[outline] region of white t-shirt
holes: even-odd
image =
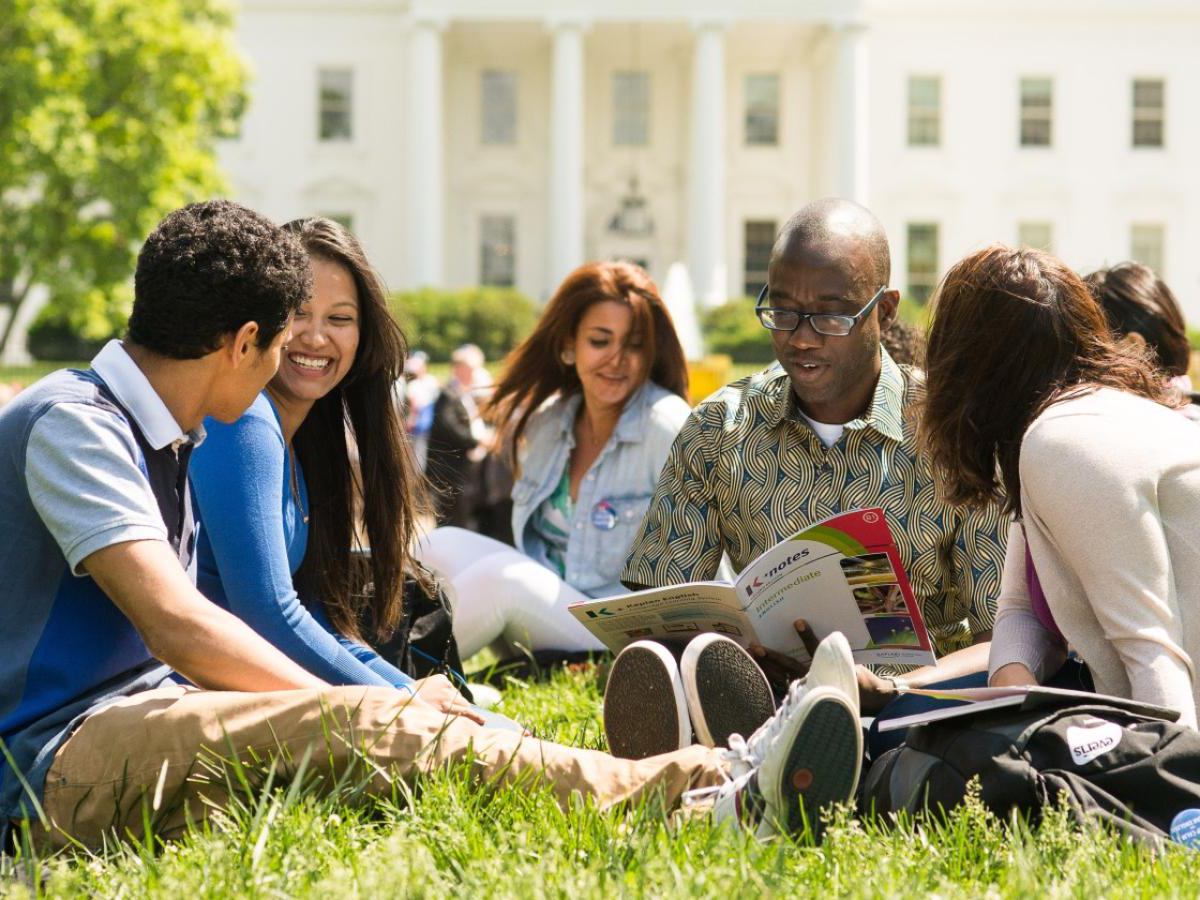
[[[844,424],[829,424],[816,421],[800,411],[800,414],[812,428],[826,448],[833,446],[840,438],[843,433],[845,428]]]

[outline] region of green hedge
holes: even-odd
[[[701,313],[701,326],[707,353],[726,354],[738,363],[766,364],[775,359],[769,334],[761,325],[754,312],[755,301],[752,297],[732,298],[726,303]]]
[[[455,291],[429,288],[392,295],[392,310],[404,328],[411,348],[424,350],[434,360],[447,360],[454,349],[465,343],[474,343],[480,347],[489,361],[499,360],[531,332],[537,318],[537,311],[531,299],[512,288],[473,287]]]

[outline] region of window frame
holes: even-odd
[[[748,72],[743,77],[742,93],[743,105],[743,144],[748,147],[776,147],[780,146],[782,78],[779,72]],[[765,84],[770,82],[774,84],[773,102],[768,110],[766,104],[759,104],[752,96],[751,84]],[[754,135],[755,127],[761,127],[769,121],[770,126],[770,134]]]
[[[909,74],[906,84],[906,136],[907,146],[911,148],[938,148],[942,146],[942,79],[940,75],[924,74]],[[914,96],[914,87],[920,82],[933,84],[935,95],[933,105],[918,105]],[[916,134],[918,126],[932,126],[932,139],[918,139]]]
[[[742,237],[743,264],[742,269],[744,295],[751,297],[756,296],[762,286],[767,280],[767,273],[770,257],[778,230],[779,224],[777,219],[757,218],[743,220]],[[751,241],[751,228],[760,230],[759,239],[766,235],[766,240]],[[752,254],[752,246],[756,248],[765,248],[765,253],[759,252]],[[763,262],[761,267],[751,268],[751,262]]]
[[[927,303],[937,285],[940,262],[941,238],[939,222],[927,220],[905,222],[905,290],[908,297],[923,305]],[[918,228],[932,234],[932,267],[914,266],[914,246],[918,243],[913,239]]]
[[[519,138],[519,73],[514,69],[484,68],[479,71],[479,141],[483,147],[511,147],[517,145]],[[507,95],[489,94],[489,84],[492,91],[505,91]],[[501,100],[508,106],[508,110],[498,111]],[[506,118],[502,120],[497,117],[507,112]]]
[[[1131,148],[1136,149],[1163,149],[1165,145],[1166,82],[1165,78],[1136,77],[1131,80]],[[1158,87],[1158,100],[1157,107],[1139,103],[1139,88]],[[1139,126],[1157,126],[1157,141],[1147,141],[1139,139]]]
[[[620,69],[612,71],[610,79],[612,128],[611,138],[613,147],[649,147],[651,138],[651,72],[643,69]]]
[[[516,214],[508,212],[484,212],[479,215],[478,224],[479,284],[483,286],[507,288],[515,287],[517,279],[517,259],[518,223]],[[489,270],[495,265],[494,260],[489,266],[489,254],[494,253],[501,242],[489,239],[489,224],[504,223],[510,230],[507,254],[499,253],[497,257],[507,256],[508,278],[497,280],[491,276]]]
[[[316,93],[317,106],[316,127],[317,142],[321,144],[347,144],[355,141],[355,69],[351,66],[319,66],[317,70]],[[327,86],[327,78],[345,76],[344,95],[338,103],[342,108],[329,109],[328,104],[334,99],[327,96],[326,92],[335,89],[339,86]],[[344,130],[331,127],[327,129],[327,122],[333,116],[341,116],[344,120]]]
[[[1037,148],[1044,149],[1053,147],[1054,137],[1054,79],[1050,76],[1021,76],[1019,80],[1018,103],[1018,143],[1021,148]],[[1046,85],[1046,99],[1044,105],[1029,103],[1032,86],[1042,84]],[[1039,128],[1044,128],[1044,140],[1034,133]]]

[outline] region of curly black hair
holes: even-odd
[[[139,254],[134,280],[135,296],[127,336],[134,343],[163,356],[178,359],[197,359],[218,349],[224,339],[250,321],[258,323],[257,346],[268,347],[310,293],[312,278],[308,256],[296,237],[254,211],[224,199],[187,205],[164,218],[150,235]]]

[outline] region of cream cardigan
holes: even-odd
[[[1054,404],[1034,421],[1022,440],[1020,466],[1023,525],[1013,524],[1007,549],[989,664],[991,674],[1010,662],[1023,662],[1041,681],[1054,673],[1064,654],[1031,610],[1025,571],[1025,537],[1049,607],[1060,630],[1091,671],[1098,691],[1181,710],[1181,723],[1197,727],[1197,682],[1194,662],[1200,657],[1200,430],[1183,416],[1145,399],[1111,389],[1102,389]]]

